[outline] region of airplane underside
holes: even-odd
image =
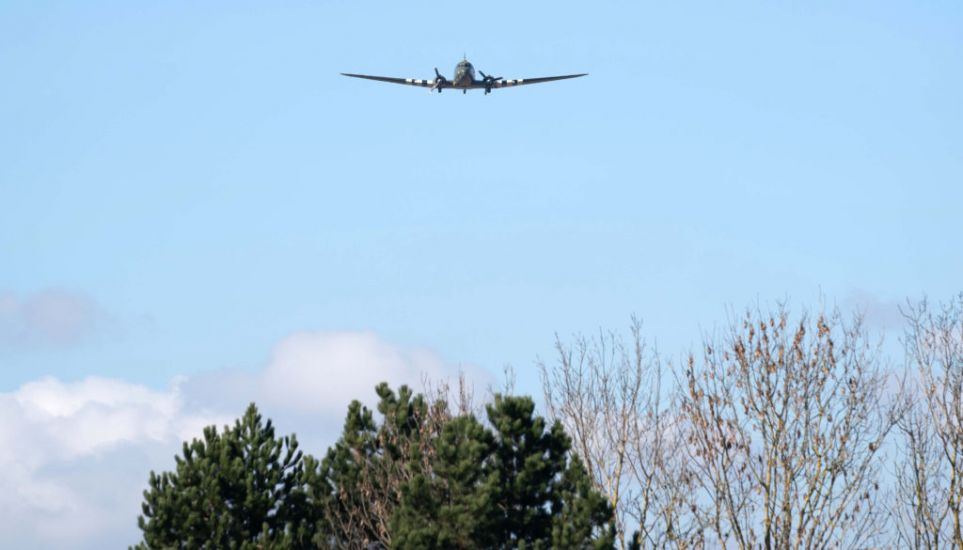
[[[586,73],[522,79],[505,79],[501,77],[494,77],[479,71],[483,78],[479,80],[475,78],[475,68],[464,58],[456,67],[454,77],[450,80],[445,77],[435,68],[436,79],[423,79],[401,78],[348,73],[341,73],[345,76],[427,88],[432,92],[436,91],[440,93],[447,88],[462,90],[465,95],[469,89],[483,89],[486,95],[495,89],[575,78],[586,76]]]

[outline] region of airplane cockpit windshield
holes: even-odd
[[[461,74],[466,73],[474,77],[474,70],[472,64],[466,60],[462,60],[464,61],[459,62],[456,68],[456,73]]]

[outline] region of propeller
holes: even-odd
[[[482,71],[478,70],[482,77],[482,81],[485,85],[485,93],[486,95],[490,93],[494,84],[498,81],[502,80],[503,77],[499,76],[498,77],[494,77],[487,75]]]
[[[441,75],[437,67],[434,70],[436,74],[436,79],[429,91],[431,92],[436,90],[441,93],[443,86],[447,84],[448,80],[443,76]]]

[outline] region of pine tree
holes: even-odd
[[[465,549],[491,547],[497,540],[493,529],[495,516],[492,506],[496,480],[489,465],[494,448],[494,439],[491,433],[470,414],[453,419],[445,425],[435,444],[435,453],[431,471],[417,476],[403,486],[401,502],[391,521],[394,546],[400,549]]]
[[[574,458],[569,465],[567,458],[572,444],[559,422],[546,429],[546,420],[534,414],[534,403],[530,397],[498,396],[487,407],[489,421],[494,429],[497,443],[493,466],[497,481],[497,492],[493,508],[500,514],[495,530],[501,548],[541,549],[555,547],[578,548],[612,548],[612,510],[600,494],[593,489],[581,462]]]
[[[558,423],[547,428],[545,420],[535,414],[531,398],[497,396],[488,409],[487,427],[470,414],[452,418],[443,400],[429,405],[424,397],[403,386],[396,393],[384,384],[378,386],[380,424],[372,411],[355,401],[349,408],[342,435],[322,461],[302,455],[293,436],[276,439],[271,421],[263,422],[253,403],[232,428],[206,428],[203,439],[185,443],[174,472],[151,473],[139,523],[145,540],[136,548],[210,548],[249,549],[347,548],[351,549],[612,548],[612,513],[603,496],[595,491],[582,463],[570,453],[570,441]]]
[[[213,426],[205,428],[203,438],[183,443],[183,456],[176,456],[175,472],[150,473],[148,490],[144,491],[143,515],[137,520],[145,538],[136,548],[309,548],[314,521],[303,490],[303,456],[293,435],[276,440],[271,420],[264,421],[252,403],[242,418],[221,433]]]
[[[401,500],[391,521],[393,547],[405,549],[478,548],[612,548],[614,536],[611,510],[603,496],[594,489],[585,468],[577,458],[568,461],[570,441],[558,423],[547,429],[544,419],[534,415],[534,403],[530,398],[497,396],[487,410],[491,429],[485,427],[471,416],[458,417],[447,423],[435,443],[435,452],[431,470],[403,485]]]
[[[566,453],[571,443],[558,423],[546,431],[544,419],[534,415],[534,402],[528,397],[507,397],[496,394],[494,402],[486,407],[489,420],[495,431],[498,443],[493,465],[497,478],[496,508],[500,516],[494,528],[503,547],[525,546],[531,548],[546,544],[551,538],[552,512],[561,508],[560,495],[554,491],[555,477],[564,470]]]
[[[577,455],[573,454],[569,464],[558,486],[560,495],[561,508],[554,511],[551,548],[591,548],[595,549],[614,548],[616,531],[612,510],[606,498],[594,488],[594,484],[584,465]]]

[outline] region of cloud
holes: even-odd
[[[444,378],[456,373],[448,369],[440,358],[429,350],[403,348],[386,343],[370,332],[332,332],[306,333],[293,334],[282,341],[275,349],[270,363],[261,378],[265,401],[272,403],[281,403],[304,412],[342,413],[351,399],[373,394],[373,387],[384,380],[395,386],[402,384],[420,387],[423,375],[433,379]]]
[[[109,322],[109,316],[93,299],[83,294],[59,289],[47,289],[21,297],[11,292],[0,291],[0,348],[25,349],[50,347],[55,348],[69,348],[80,344],[92,337]]]
[[[303,449],[319,456],[339,433],[348,401],[354,398],[374,402],[373,385],[384,380],[395,386],[406,383],[420,389],[423,374],[435,380],[456,377],[460,369],[429,350],[394,345],[369,332],[299,332],[279,341],[264,368],[256,371],[220,370],[172,380],[167,389],[157,390],[123,380],[93,377],[70,383],[48,376],[26,383],[13,392],[0,393],[0,488],[0,528],[7,546],[41,548],[90,548],[123,547],[137,540],[136,519],[150,470],[171,470],[182,441],[199,436],[204,426],[231,424],[249,402],[257,402],[264,415],[274,421],[279,434],[297,433]],[[469,374],[478,384],[491,382],[483,370],[471,369]]]
[[[103,547],[101,537],[127,532],[126,540],[113,539],[112,546],[130,541],[138,508],[139,495],[150,469],[160,467],[172,454],[181,440],[199,435],[201,426],[227,421],[227,417],[191,414],[183,409],[178,388],[160,391],[117,380],[92,377],[68,384],[50,376],[25,384],[13,392],[0,394],[0,485],[5,488],[0,493],[0,530],[12,547]]]
[[[375,386],[381,382],[387,382],[394,388],[404,384],[420,391],[426,380],[436,383],[443,381],[454,382],[461,373],[477,388],[489,387],[495,379],[485,370],[469,365],[454,365],[444,360],[434,351],[424,348],[399,346],[385,341],[372,331],[318,331],[295,333],[279,341],[272,351],[265,367],[257,371],[226,369],[193,376],[183,381],[180,387],[190,407],[197,409],[241,411],[252,400],[273,419],[306,426],[297,433],[301,442],[318,441],[330,442],[340,431],[348,404],[355,398],[372,407],[376,403]]]

